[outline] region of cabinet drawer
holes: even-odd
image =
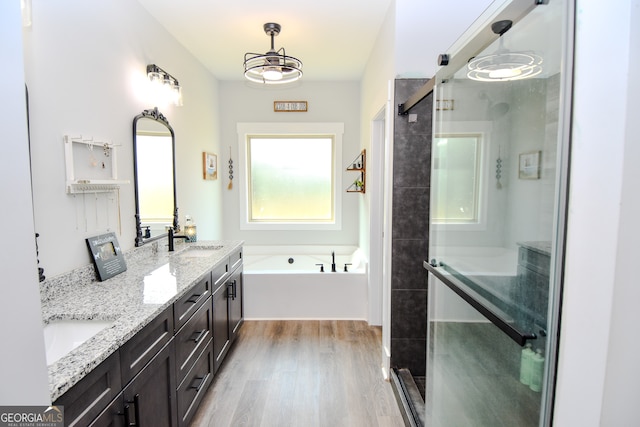
[[[188,426],[213,379],[213,351],[211,345],[207,345],[204,350],[199,356],[196,363],[188,373],[186,377],[177,389],[178,417],[178,423],[179,427]]]
[[[54,402],[54,405],[63,405],[65,414],[65,426],[86,426],[92,420],[117,396],[121,389],[120,366],[120,360],[119,353],[116,351],[88,374],[80,381]]]
[[[176,331],[178,331],[206,300],[211,296],[211,273],[207,273],[203,279],[202,279],[195,285],[182,297],[174,303],[174,326]]]
[[[243,259],[243,255],[242,248],[239,248],[233,252],[229,257],[229,265],[230,263],[229,271],[232,272],[239,266],[242,265]]]
[[[210,297],[176,335],[175,339],[176,353],[177,382],[180,383],[187,374],[204,348],[210,341],[212,337],[211,327],[212,325],[212,303],[211,305]]]
[[[120,348],[120,360],[122,375],[122,384],[125,385],[152,359],[173,336],[173,307],[171,306],[159,315]]]
[[[212,270],[212,281],[213,285],[212,288],[212,292],[219,288],[219,286],[225,282],[228,275],[229,270],[229,266],[228,262],[223,262]]]

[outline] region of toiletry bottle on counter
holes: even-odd
[[[184,226],[185,234],[188,242],[196,242],[197,240],[197,231],[195,223],[192,219],[190,215],[186,215],[185,218],[185,228]]]
[[[540,392],[542,388],[542,382],[544,371],[544,357],[541,349],[537,349],[535,354],[532,356],[532,360],[531,365],[532,366],[531,373],[531,380],[529,385],[531,390],[538,392]]]
[[[525,385],[530,385],[531,380],[532,368],[532,359],[535,353],[533,351],[529,342],[521,352],[520,380],[521,383]]]

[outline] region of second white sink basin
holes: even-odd
[[[102,320],[59,320],[48,323],[44,327],[44,334],[47,365],[51,365],[58,360],[104,329],[113,325],[114,321]]]
[[[213,246],[215,247],[203,248],[190,248],[179,254],[178,256],[183,257],[192,257],[196,258],[203,257],[208,257],[215,254],[218,250],[222,248],[222,246]]]

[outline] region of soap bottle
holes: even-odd
[[[532,366],[532,359],[535,353],[533,351],[529,342],[521,352],[520,380],[521,383],[525,385],[530,385],[531,380]]]
[[[530,389],[536,392],[540,392],[542,388],[542,383],[544,372],[544,357],[541,349],[537,349],[536,353],[532,356],[531,363],[531,380],[529,385]]]
[[[197,240],[197,231],[195,223],[192,219],[190,215],[185,215],[185,225],[184,230],[187,237],[186,241],[189,242],[196,242]]]

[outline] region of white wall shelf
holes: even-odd
[[[118,180],[117,175],[117,146],[112,143],[95,141],[91,138],[80,136],[74,137],[64,134],[66,177],[66,194],[108,192],[119,190],[120,186],[124,184],[129,184],[129,180]]]

